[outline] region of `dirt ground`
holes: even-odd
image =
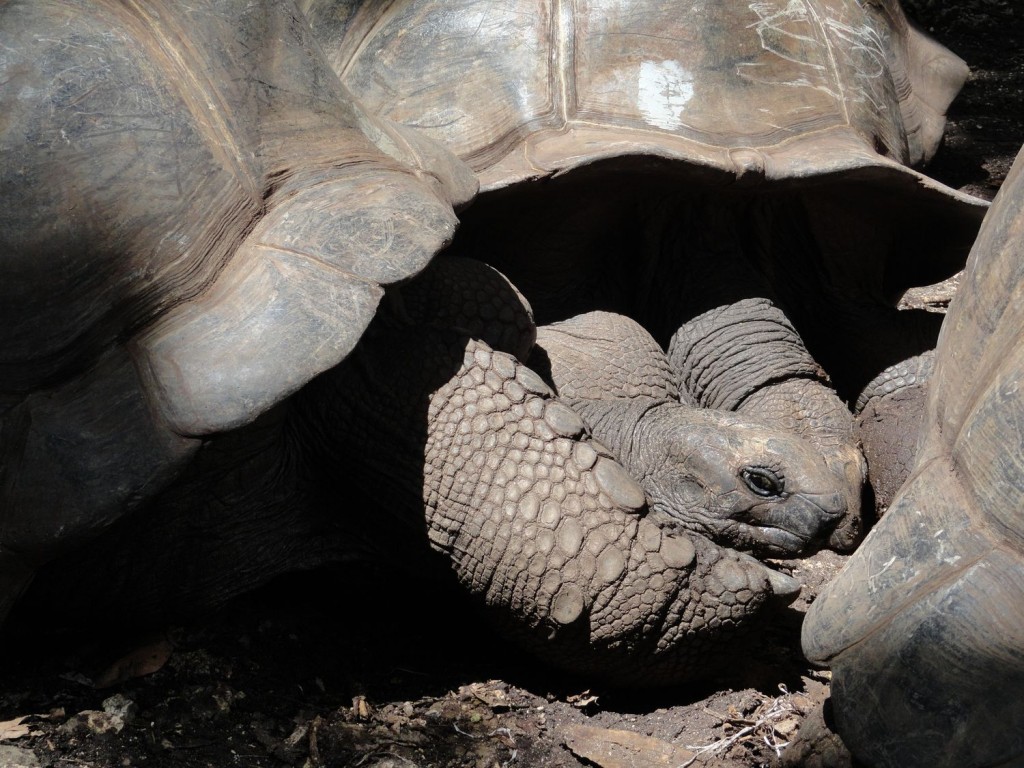
[[[995,195],[1024,141],[1024,8],[1014,0],[903,0],[903,6],[920,27],[963,58],[971,68],[970,78],[950,109],[943,146],[926,170],[928,174],[950,186],[987,199]]]
[[[48,643],[9,638],[2,663],[3,692],[0,696],[0,766],[282,766],[365,766],[374,768],[536,766],[681,766],[702,747],[718,748],[694,765],[762,765],[776,753],[764,740],[783,745],[807,710],[826,693],[828,673],[809,669],[796,650],[801,612],[843,559],[825,552],[812,562],[791,562],[787,570],[809,585],[794,608],[760,637],[751,638],[752,654],[739,660],[728,680],[654,694],[602,690],[543,668],[484,627],[468,620],[458,597],[430,584],[396,581],[381,573],[352,567],[289,577],[241,600],[213,619],[144,636],[126,635]],[[33,752],[39,763],[11,761]],[[722,737],[734,737],[731,746],[720,747]]]
[[[828,694],[829,673],[809,667],[799,654],[799,620],[820,586],[842,566],[842,557],[827,553],[785,567],[806,586],[797,603],[769,630],[751,640],[751,649],[728,675],[709,683],[653,693],[630,693],[592,687],[539,666],[468,617],[457,597],[425,584],[354,566],[288,577],[205,620],[144,635],[109,632],[108,636],[40,641],[13,633],[5,639],[0,656],[0,768],[142,766],[358,766],[369,768],[479,767],[647,768],[657,766],[762,766],[774,763],[809,712],[819,711]],[[947,140],[928,172],[951,185],[991,199],[1024,139],[1024,11],[1015,0],[913,1],[907,7],[923,27],[968,61],[974,73],[951,112]],[[947,297],[932,290],[917,301],[941,306]]]

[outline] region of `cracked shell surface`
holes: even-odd
[[[490,189],[629,154],[684,161],[744,179],[809,177],[867,169],[893,178],[904,175],[946,196],[964,197],[904,168],[932,156],[942,133],[945,109],[968,73],[963,61],[909,26],[897,2],[861,3],[850,0],[807,0],[798,3],[698,4],[688,9],[672,3],[623,4],[613,0],[583,0],[539,6],[526,0],[496,6],[483,0],[437,3],[430,0],[383,6],[343,0],[306,0],[303,7],[336,72],[371,110],[429,134],[466,160]]]

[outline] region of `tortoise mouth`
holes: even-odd
[[[818,498],[830,502],[827,507],[808,494],[794,494],[788,498],[783,506],[773,504],[759,505],[750,511],[745,522],[762,530],[772,532],[771,541],[781,548],[781,553],[793,555],[805,553],[817,549],[827,541],[836,527],[842,520],[846,512],[845,508],[836,509],[840,501],[838,494],[822,494]]]
[[[791,530],[767,525],[752,524],[758,531],[760,535],[758,543],[752,550],[759,556],[776,557],[792,557],[810,554],[809,549],[811,540]]]

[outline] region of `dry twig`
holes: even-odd
[[[778,741],[780,735],[775,729],[775,725],[785,718],[797,712],[790,699],[791,695],[785,685],[779,684],[782,695],[761,706],[758,711],[750,720],[729,718],[735,725],[737,722],[745,724],[736,733],[707,745],[686,745],[686,749],[691,750],[696,754],[677,768],[687,768],[695,763],[698,758],[707,755],[720,755],[739,742],[761,736],[763,740],[779,757],[789,741]]]

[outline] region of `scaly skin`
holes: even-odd
[[[879,517],[887,510],[897,492],[911,474],[917,451],[929,381],[933,372],[934,354],[930,352],[902,361],[887,368],[865,387],[857,402],[855,428],[857,438],[862,447],[868,466],[867,478],[874,493],[875,510]]]
[[[611,445],[626,468],[646,491],[652,508],[676,520],[688,530],[705,535],[721,545],[769,557],[790,557],[811,554],[823,545],[843,519],[847,502],[828,465],[813,447],[799,437],[732,413],[690,408],[676,403],[648,403],[641,414],[631,413],[622,401],[573,402],[599,439]],[[750,472],[769,472],[781,487],[777,492],[758,491],[743,478]]]
[[[668,355],[680,378],[680,387],[706,408],[721,408],[762,419],[805,440],[820,452],[846,498],[847,517],[830,534],[828,545],[841,552],[852,549],[862,533],[861,496],[867,466],[853,436],[853,416],[831,387],[823,370],[813,359],[787,317],[767,298],[748,298],[712,309],[682,325],[672,338]]]
[[[794,595],[794,584],[749,558],[657,521],[645,508],[643,491],[602,448],[589,439],[580,416],[558,401],[544,382],[515,358],[457,332],[415,328],[373,338],[355,366],[344,366],[318,385],[332,391],[365,393],[358,403],[322,392],[312,401],[327,407],[319,416],[329,431],[354,437],[339,444],[329,462],[342,465],[358,456],[373,472],[367,482],[394,490],[388,507],[412,522],[422,514],[431,548],[444,556],[467,592],[487,608],[493,619],[530,649],[567,668],[625,682],[668,683],[705,671],[708,653],[763,610],[773,592]],[[430,393],[412,409],[425,408],[418,422],[398,399],[412,392]],[[415,441],[407,425],[423,423],[426,432]]]
[[[593,312],[539,329],[537,342],[560,397],[581,414],[598,439],[605,443],[642,486],[653,509],[721,545],[769,556],[796,556],[816,550],[841,525],[848,510],[845,479],[840,483],[814,446],[785,427],[744,414],[695,407],[680,402],[671,364],[649,333],[631,319],[608,312]]]

